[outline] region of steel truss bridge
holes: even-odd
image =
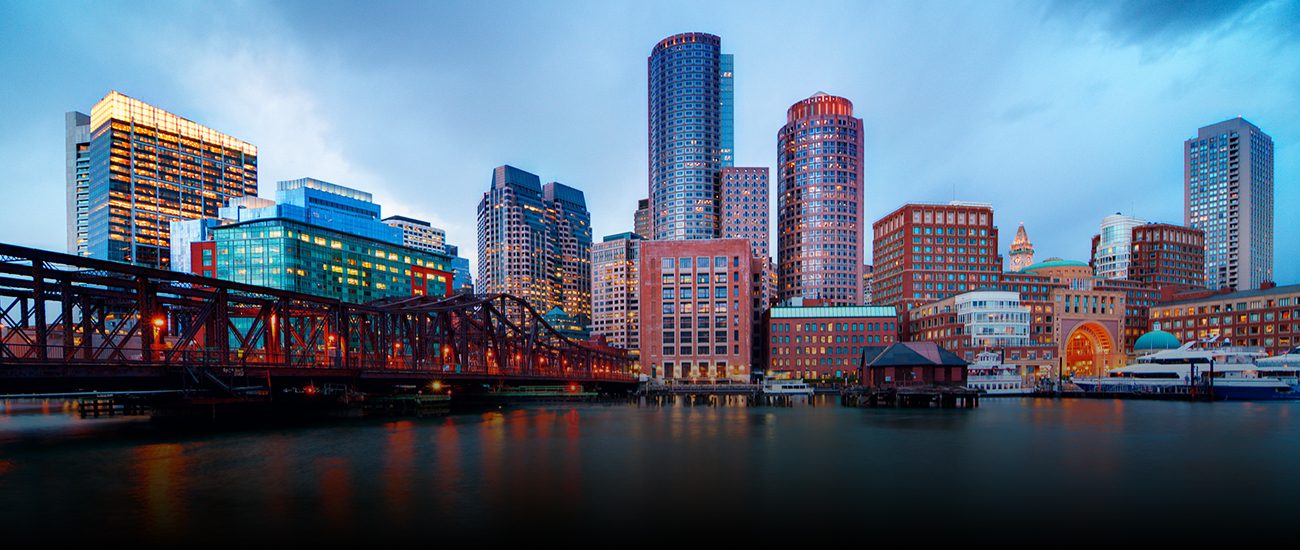
[[[229,392],[252,385],[282,386],[310,380],[374,387],[437,381],[449,384],[633,384],[632,360],[620,350],[583,346],[556,332],[525,300],[505,294],[385,299],[360,304],[197,276],[8,245],[0,243],[0,394],[39,391],[201,388]]]

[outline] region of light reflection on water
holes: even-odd
[[[65,402],[5,402],[0,419],[0,530],[21,541],[79,535],[88,540],[130,539],[159,545],[251,539],[333,543],[422,540],[483,541],[554,536],[579,538],[620,537],[672,541],[686,535],[770,542],[800,540],[817,531],[952,531],[1007,540],[1078,531],[1081,525],[1117,536],[1210,541],[1215,533],[1150,528],[1214,512],[1214,524],[1290,522],[1299,483],[1294,460],[1300,456],[1300,427],[1293,403],[1201,403],[1028,399],[985,400],[977,410],[842,409],[829,397],[779,408],[724,398],[635,404],[547,406],[458,414],[442,418],[350,421],[252,429],[177,429],[136,417],[80,419]]]

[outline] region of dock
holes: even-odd
[[[891,407],[924,408],[936,407],[941,408],[970,408],[979,406],[979,399],[984,391],[961,386],[914,386],[901,388],[895,387],[886,388],[858,387],[847,388],[841,392],[841,405],[855,407]]]

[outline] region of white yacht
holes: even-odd
[[[968,366],[967,373],[967,388],[984,390],[987,396],[1007,396],[1028,395],[1035,392],[1034,382],[1025,380],[1018,372],[1018,367],[1014,365],[1004,365],[1001,361],[999,354],[985,350],[976,356],[976,361]]]
[[[1160,351],[1139,358],[1135,364],[1112,370],[1099,380],[1095,377],[1076,378],[1072,381],[1086,391],[1127,392],[1142,394],[1179,394],[1212,389],[1214,397],[1221,400],[1300,400],[1300,392],[1292,385],[1258,367],[1255,362],[1265,355],[1259,348],[1216,346],[1214,339],[1209,340],[1189,342],[1176,349]]]

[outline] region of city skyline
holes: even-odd
[[[735,56],[735,165],[776,167],[774,140],[786,107],[818,90],[853,99],[864,122],[864,224],[912,202],[978,201],[992,203],[1005,229],[1024,221],[1041,256],[1086,260],[1097,220],[1118,210],[1156,222],[1179,222],[1183,162],[1176,143],[1194,137],[1195,129],[1240,115],[1266,131],[1275,141],[1277,211],[1296,203],[1300,122],[1296,120],[1297,34],[1284,26],[1298,13],[1294,1],[1160,11],[1115,5],[845,8],[829,39],[790,53],[767,38],[796,8],[778,8],[741,22],[733,6],[711,6],[693,11],[619,7],[562,7],[553,15],[524,5],[500,15],[459,8],[383,8],[361,13],[327,5],[315,11],[297,3],[215,10],[202,6],[115,7],[18,5],[5,9],[6,52],[4,66],[15,85],[2,92],[12,119],[0,132],[6,201],[2,241],[54,250],[63,250],[64,235],[44,220],[63,219],[60,115],[90,105],[114,90],[259,146],[259,179],[274,181],[309,175],[372,191],[391,211],[447,228],[449,243],[474,243],[473,209],[484,171],[503,164],[524,166],[586,191],[596,236],[627,231],[646,181],[646,76],[641,62],[656,41],[680,32],[705,32],[721,37],[724,51]],[[1297,247],[1288,241],[1300,222],[1280,215],[1275,226],[1275,280],[1300,280]],[[465,32],[448,32],[444,42],[416,39],[413,30],[446,17],[463,19]],[[512,40],[488,43],[469,36],[497,23],[519,32]],[[108,23],[74,36],[62,24],[73,12]],[[129,22],[155,31],[124,39],[107,30]],[[546,30],[550,16],[594,23]],[[1001,21],[992,33],[964,29],[978,21]],[[879,33],[850,32],[868,21]]]

